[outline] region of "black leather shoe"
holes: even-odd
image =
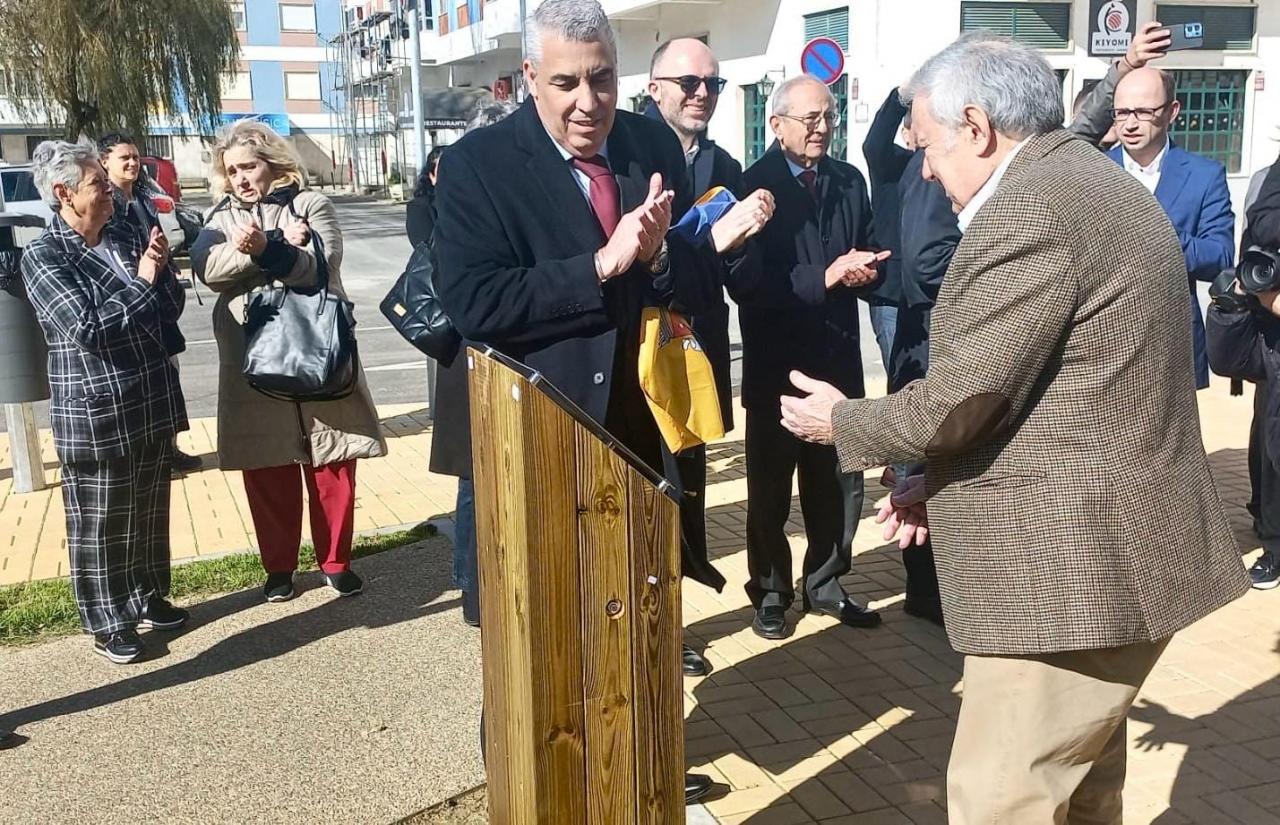
[[[682,670],[684,675],[689,676],[706,676],[710,671],[710,666],[706,659],[697,651],[685,643],[682,652]]]
[[[758,608],[751,628],[757,635],[767,639],[778,640],[783,639],[787,636],[786,609],[781,606],[771,605]]]
[[[826,604],[814,603],[806,605],[806,611],[833,617],[848,626],[858,628],[872,628],[881,624],[882,619],[879,613],[871,609],[860,606],[846,598],[835,604]]]
[[[940,627],[945,627],[945,622],[941,604],[938,599],[917,598],[907,597],[904,604],[904,613],[928,621]]]
[[[464,623],[473,627],[481,627],[481,617],[478,591],[468,591],[464,590],[462,593],[462,615]]]
[[[713,786],[713,781],[708,775],[689,773],[684,776],[686,780],[685,791],[685,799],[687,805],[695,804],[707,796]]]

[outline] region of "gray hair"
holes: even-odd
[[[770,97],[769,103],[771,115],[778,116],[785,115],[790,112],[790,92],[798,86],[806,84],[815,84],[823,89],[826,95],[831,112],[837,111],[838,102],[828,86],[815,77],[807,74],[801,74],[783,80],[775,89]]]
[[[988,32],[974,32],[963,36],[927,61],[908,82],[906,106],[915,96],[928,96],[931,115],[941,124],[953,131],[964,123],[963,111],[966,106],[977,106],[985,112],[997,132],[1016,140],[1060,129],[1064,119],[1062,92],[1059,80],[1045,59],[1034,49]]]
[[[466,126],[464,134],[469,133],[488,126],[494,125],[516,111],[520,105],[510,100],[489,102],[480,107],[477,113]]]
[[[527,59],[535,65],[540,62],[542,55],[542,39],[549,34],[569,42],[589,43],[600,42],[607,44],[616,60],[617,50],[616,39],[607,15],[598,0],[546,0],[526,18],[525,49]]]
[[[32,153],[32,171],[34,183],[45,204],[56,213],[62,206],[53,191],[55,185],[61,183],[75,192],[89,164],[100,162],[99,151],[91,142],[42,141]]]

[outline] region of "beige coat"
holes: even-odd
[[[222,469],[254,469],[299,463],[320,466],[341,461],[385,455],[386,445],[362,369],[355,393],[336,401],[297,403],[275,400],[252,389],[241,373],[245,347],[243,312],[246,293],[267,283],[269,279],[248,255],[238,252],[228,240],[232,228],[256,218],[264,231],[284,227],[295,221],[287,205],[265,202],[261,207],[244,205],[232,198],[228,205],[214,211],[191,252],[196,275],[219,296],[213,311],[213,325],[219,353],[218,454]],[[340,276],[343,251],[342,237],[332,202],[318,193],[303,190],[293,200],[293,209],[322,239],[328,264],[330,289],[345,297]],[[316,261],[310,246],[302,249],[290,274],[280,281],[290,286],[307,287],[317,283]]]
[[[927,460],[928,509],[948,634],[955,649],[970,655],[1023,655],[1106,648],[1162,640],[1248,591],[1248,580],[1204,452],[1195,397],[1184,261],[1178,239],[1162,208],[1136,180],[1106,156],[1065,131],[1030,139],[1014,159],[992,198],[977,212],[951,262],[933,310],[928,375],[890,397],[837,403],[832,424],[842,469],[851,472],[896,461]]]

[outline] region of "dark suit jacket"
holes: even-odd
[[[177,376],[164,341],[163,326],[176,323],[180,311],[181,287],[167,273],[153,286],[136,277],[137,262],[142,251],[137,234],[112,223],[103,231],[116,245],[132,278],[127,284],[85,246],[84,239],[55,214],[43,234],[27,247],[21,263],[25,284],[49,347],[50,415],[56,451],[62,462],[104,461],[126,455],[136,447],[171,439],[176,432],[187,429],[186,409]]]
[[[503,121],[465,136],[442,157],[437,197],[436,249],[439,265],[437,284],[444,305],[459,331],[468,340],[486,343],[540,371],[592,418],[604,423],[612,390],[632,399],[639,392],[637,368],[641,311],[645,305],[666,305],[695,316],[717,301],[720,289],[719,262],[709,248],[693,248],[676,238],[669,239],[670,266],[666,273],[654,277],[642,263],[600,287],[592,256],[606,241],[590,206],[530,101]],[[674,214],[682,214],[692,204],[682,150],[668,126],[619,110],[606,150],[620,188],[623,213],[644,202],[650,176],[657,171],[675,192]],[[655,445],[630,445],[639,455],[657,454]],[[626,347],[617,360],[621,374],[615,374],[615,348]]]
[[[877,249],[871,226],[871,209],[864,178],[853,166],[827,157],[819,163],[817,183],[821,205],[820,209],[792,174],[781,150],[771,150],[744,173],[744,184],[748,190],[763,188],[773,193],[776,203],[775,215],[758,237],[762,269],[761,286],[752,302],[741,304],[740,315],[744,348],[742,397],[744,407],[776,414],[780,396],[794,393],[788,375],[793,368],[837,386],[847,397],[862,397],[864,391],[859,334],[857,297],[870,291],[840,287],[825,289],[825,270],[833,260],[851,249]]]
[[[902,294],[903,269],[901,255],[902,246],[899,215],[901,210],[900,189],[904,175],[914,153],[894,142],[908,109],[901,104],[896,87],[891,92],[872,122],[862,147],[870,178],[870,195],[873,209],[872,224],[875,237],[882,247],[892,252],[892,257],[880,265],[883,274],[872,295],[872,302],[898,307]]]
[[[1195,290],[1195,281],[1212,281],[1224,269],[1231,267],[1234,261],[1234,216],[1224,168],[1220,163],[1191,153],[1172,143],[1164,159],[1155,195],[1176,230],[1185,258],[1192,316],[1197,388],[1208,387],[1209,373],[1204,324]],[[1123,164],[1123,148],[1118,146],[1108,153],[1117,163]]]
[[[141,208],[143,219],[139,219],[137,210],[132,209],[121,191],[112,186],[113,212],[111,223],[119,232],[132,232],[138,236],[137,246],[140,252],[145,250],[149,242],[150,233],[153,228],[160,228],[159,218],[146,183],[141,178],[135,186],[135,200]],[[166,349],[172,357],[186,350],[185,339],[180,330],[176,316],[171,320],[162,320],[162,331]],[[185,290],[178,290],[174,293],[179,315],[185,306]],[[178,272],[171,255],[168,265],[170,274],[176,284]]]

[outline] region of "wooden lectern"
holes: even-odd
[[[678,507],[669,486],[535,372],[495,352],[469,349],[468,358],[481,601],[486,748],[490,822],[506,825],[612,825],[685,823]]]

